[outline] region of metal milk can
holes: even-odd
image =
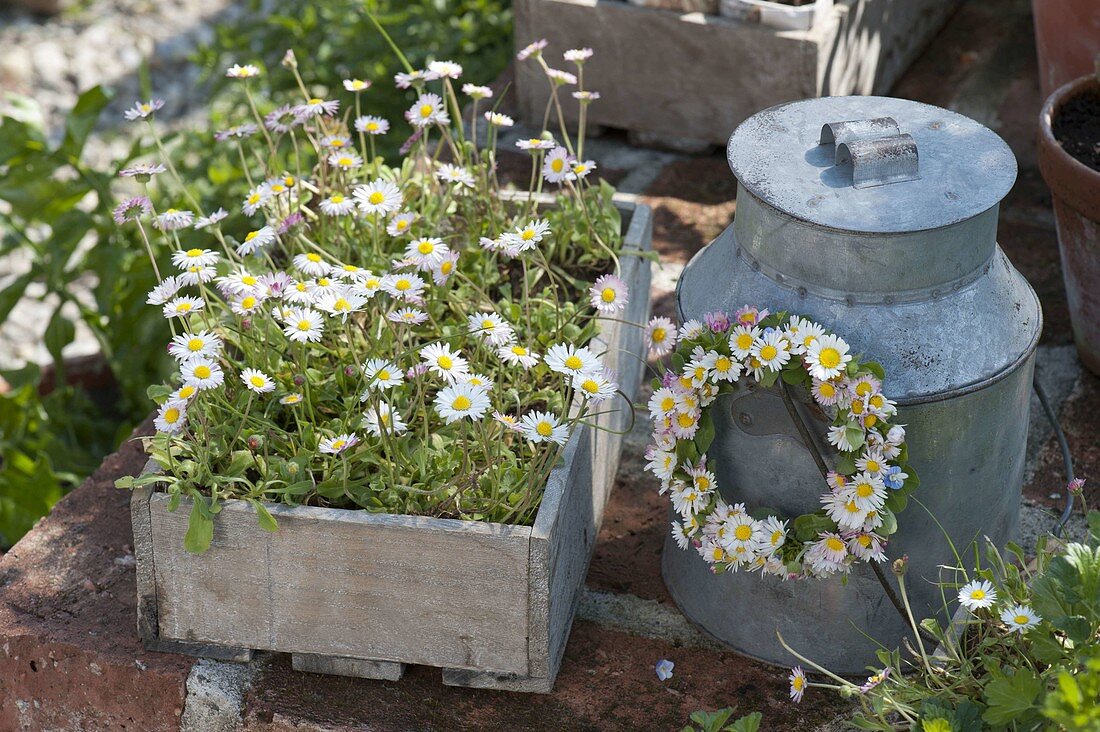
[[[848,341],[854,352],[881,363],[886,373],[884,393],[899,403],[895,423],[906,425],[910,461],[921,480],[887,548],[889,560],[909,555],[907,586],[917,619],[943,612],[938,565],[956,565],[945,531],[960,550],[986,535],[1002,546],[1017,530],[1034,358],[1042,321],[1038,298],[995,242],[999,202],[1012,186],[1017,170],[1014,156],[1002,138],[971,119],[934,106],[882,97],[831,97],[794,102],[762,111],[741,124],[728,140],[728,161],[738,182],[736,221],[687,265],[676,292],[681,321],[750,304],[809,317]],[[788,581],[745,571],[713,575],[694,550],[680,550],[669,536],[663,551],[663,577],[683,613],[702,628],[740,653],[788,666],[795,661],[777,642],[776,629],[794,649],[837,672],[858,674],[875,661],[873,638],[891,648],[909,631],[865,562],[857,562],[844,585],[840,577]],[[777,391],[741,384],[711,406],[716,435],[707,459],[726,501],[773,507],[789,516],[817,511],[824,481]],[[836,455],[825,439],[826,419],[806,401],[796,406],[827,462]]]

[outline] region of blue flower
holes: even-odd
[[[888,488],[896,490],[902,488],[904,482],[908,475],[902,471],[899,466],[891,466],[883,473],[883,482]]]
[[[674,663],[672,661],[665,659],[660,659],[655,666],[656,675],[660,681],[666,681],[673,676]]]

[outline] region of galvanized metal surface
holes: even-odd
[[[748,118],[730,137],[726,153],[734,174],[744,187],[790,217],[829,228],[876,233],[922,231],[952,225],[994,207],[1011,188],[1017,173],[1016,161],[1006,143],[988,128],[953,112],[917,102],[881,97],[822,97],[773,107]],[[902,133],[913,135],[921,156],[921,179],[898,186],[851,189],[851,177],[836,168],[832,147],[819,144],[822,125],[834,120],[874,119],[888,116],[896,121]]]
[[[1042,315],[1036,295],[995,244],[997,204],[1015,177],[1015,163],[1002,140],[980,125],[942,110],[899,100],[830,98],[770,109],[741,127],[786,130],[786,146],[775,138],[767,149],[746,147],[742,128],[730,138],[731,168],[758,176],[750,181],[740,179],[736,222],[690,262],[678,284],[678,307],[683,320],[751,304],[802,314],[837,332],[858,352],[881,363],[887,374],[884,392],[901,405],[896,422],[907,425],[910,461],[923,483],[909,505],[887,550],[889,558],[910,555],[909,589],[918,615],[942,610],[938,566],[955,563],[944,531],[959,548],[984,535],[1002,545],[1016,530],[1027,430],[1030,387]],[[796,649],[837,671],[857,674],[874,661],[874,645],[864,634],[892,647],[908,631],[866,565],[858,565],[845,585],[838,579],[792,582],[741,573],[714,576],[694,552],[680,550],[670,538],[664,549],[663,573],[671,594],[689,618],[738,651],[776,664],[792,663],[775,638],[777,628]],[[725,500],[794,515],[817,510],[825,484],[775,390],[741,387],[712,406],[716,437],[708,454]],[[809,140],[815,150],[822,120],[894,116],[903,130],[912,119],[939,121],[951,134],[928,145],[936,162],[925,167],[924,133],[914,133],[922,155],[922,180],[867,189],[829,188],[818,216],[805,201],[820,193],[821,177],[783,179],[780,171],[806,170],[800,141]],[[835,454],[824,439],[828,418],[804,395],[798,407],[823,455]],[[956,189],[959,199],[932,211],[930,195]],[[983,181],[976,170],[994,161],[1002,173]],[[866,210],[872,198],[882,211]],[[780,124],[798,117],[798,126]]]

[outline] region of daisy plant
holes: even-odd
[[[968,564],[956,553],[957,566],[945,568],[939,584],[943,600],[943,617],[954,617],[946,624],[939,618],[917,619],[906,597],[906,559],[895,560],[893,567],[914,638],[904,650],[884,648],[877,653],[881,665],[863,682],[854,682],[833,673],[783,644],[800,662],[818,673],[818,681],[809,681],[800,666],[791,671],[791,698],[798,703],[808,687],[829,689],[857,702],[860,708],[852,720],[853,728],[886,732],[901,730],[946,732],[990,730],[1066,730],[1075,732],[1100,729],[1100,550],[1100,512],[1087,512],[1088,532],[1083,541],[1069,542],[1041,536],[1033,559],[1011,542],[1003,555],[989,540],[974,546],[974,560]]]
[[[904,426],[891,423],[897,412],[895,403],[882,394],[884,373],[879,364],[853,356],[847,343],[818,324],[797,316],[746,306],[733,314],[715,312],[683,324],[678,331],[667,318],[653,317],[645,331],[653,354],[670,354],[671,369],[654,382],[648,408],[654,424],[653,443],[646,452],[647,468],[660,479],[660,494],[668,494],[680,519],[672,523],[672,534],[681,549],[692,547],[715,572],[747,570],[789,578],[818,578],[847,573],[855,562],[882,563],[889,536],[897,530],[896,517],[919,482],[907,462]],[[720,493],[716,476],[707,466],[707,452],[715,435],[709,405],[744,379],[768,388],[778,384],[795,424],[805,430],[787,390],[799,388],[832,420],[827,439],[837,452],[832,470],[817,456],[825,485],[820,510],[793,518],[727,501]]]
[[[170,251],[171,269],[147,298],[169,320],[174,336],[167,349],[177,362],[176,381],[148,390],[157,404],[156,435],[146,442],[163,474],[119,481],[123,486],[163,482],[175,507],[183,496],[194,500],[187,549],[205,551],[221,501],[239,498],[253,503],[264,528],[276,528],[265,501],[520,524],[532,522],[546,482],[572,432],[618,404],[616,378],[592,343],[600,318],[621,315],[630,293],[618,273],[622,226],[609,186],[588,174],[596,165],[580,158],[584,136],[542,129],[536,145],[519,145],[531,162],[528,189],[508,192],[497,167],[497,136],[514,122],[496,111],[491,87],[460,83],[462,66],[443,60],[396,75],[395,81],[409,96],[404,122],[371,115],[369,81],[351,78],[330,93],[302,79],[293,53],[284,62],[298,83],[292,97],[260,94],[264,71],[256,65],[234,65],[225,73],[246,92],[244,117],[214,143],[242,169],[249,187],[214,211],[206,211],[170,165],[144,167],[141,195],[119,205],[117,221],[138,228],[155,268],[164,267],[156,252]],[[126,114],[143,125],[161,150],[155,102],[140,103]],[[403,158],[389,162],[375,153],[376,137],[406,134]],[[555,89],[583,88],[579,72],[575,82],[547,75]],[[488,145],[474,144],[480,127]]]

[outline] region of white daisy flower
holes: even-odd
[[[591,306],[603,314],[611,314],[624,310],[628,302],[629,291],[625,281],[613,274],[605,274],[596,279],[589,291]]]
[[[577,84],[577,77],[572,73],[559,69],[549,68],[545,70],[547,76],[556,86],[569,85],[573,85]]]
[[[601,372],[594,372],[574,375],[572,387],[586,399],[595,403],[606,401],[614,397],[617,392],[618,386],[614,379],[614,374],[608,368]]]
[[[463,418],[468,418],[475,421],[480,419],[490,407],[490,401],[488,395],[483,389],[468,384],[456,383],[444,388],[437,393],[434,402],[436,411],[448,425]]]
[[[261,294],[260,278],[244,268],[240,268],[227,275],[217,279],[218,288],[228,296],[237,296],[245,294]]]
[[[853,477],[849,486],[842,494],[849,500],[853,501],[863,511],[879,510],[883,505],[886,497],[884,484],[881,478],[866,472],[862,472]]]
[[[830,493],[822,496],[820,500],[824,507],[827,516],[838,524],[839,529],[846,531],[860,530],[866,521],[868,511],[860,507],[855,501],[850,499],[848,493]]]
[[[533,367],[539,362],[540,358],[538,354],[519,344],[512,344],[502,346],[496,350],[499,358],[507,364],[512,365],[520,365],[525,369],[529,369]]]
[[[400,413],[393,409],[386,402],[379,402],[366,410],[364,416],[364,426],[369,433],[375,436],[381,436],[384,431],[397,435],[404,434],[407,430],[407,426]]]
[[[493,97],[493,91],[489,86],[477,85],[470,83],[466,83],[461,88],[462,92],[474,99],[479,100]]]
[[[512,127],[515,123],[513,118],[508,115],[502,113],[490,111],[486,111],[483,116],[489,124],[494,127]]]
[[[458,79],[462,74],[463,68],[460,64],[447,60],[433,61],[429,63],[427,68],[428,72],[434,75],[434,78],[443,78]]]
[[[827,574],[842,569],[848,556],[847,546],[841,537],[836,533],[822,532],[817,542],[812,543],[806,555],[815,571],[820,572],[823,568]]]
[[[512,327],[498,314],[494,312],[480,312],[467,316],[468,332],[477,335],[491,346],[501,346],[511,343],[515,336]]]
[[[776,552],[786,541],[786,522],[775,516],[768,516],[760,522],[761,546],[762,550],[772,553]]]
[[[194,386],[200,390],[212,389],[222,385],[224,378],[224,374],[218,362],[212,359],[204,357],[197,357],[183,362],[180,366],[181,375],[184,383]]]
[[[254,78],[260,74],[260,70],[256,65],[250,64],[241,65],[239,64],[234,64],[225,71],[225,76],[229,78],[243,79]]]
[[[756,357],[764,367],[772,371],[778,371],[790,360],[790,353],[787,349],[789,344],[781,332],[775,329],[768,329],[753,345],[749,355]]]
[[[867,474],[881,478],[889,466],[884,456],[880,450],[874,449],[867,449],[856,461],[856,465],[859,470],[867,473]]]
[[[307,101],[292,108],[293,113],[301,120],[305,120],[313,117],[322,116],[333,116],[338,112],[339,106],[339,100],[325,100],[317,97],[306,100]]]
[[[285,395],[279,399],[279,404],[290,406],[296,405],[304,401],[303,394],[295,392],[296,393],[290,393]]]
[[[1043,619],[1028,606],[1018,604],[1010,607],[1006,607],[1001,613],[999,618],[1013,631],[1022,634],[1034,627]]]
[[[164,303],[162,311],[165,318],[177,317],[182,318],[203,310],[205,306],[204,301],[199,298],[188,296],[180,296],[172,299]]]
[[[353,152],[345,150],[332,153],[327,158],[328,165],[341,170],[348,171],[356,170],[361,166],[363,161],[361,157]]]
[[[868,412],[886,420],[897,413],[896,402],[887,398],[881,393],[875,393],[866,398],[865,405]]]
[[[206,216],[197,218],[194,222],[193,227],[197,231],[218,223],[228,217],[228,213],[224,208],[220,208]]]
[[[571,96],[575,99],[579,100],[582,104],[587,104],[593,101],[600,99],[601,95],[598,91],[588,90],[576,90],[571,93]]]
[[[363,366],[364,375],[369,379],[368,389],[382,391],[400,385],[403,381],[403,373],[397,365],[384,359],[371,358]],[[360,400],[364,401],[368,398],[365,391]]]
[[[520,432],[522,429],[519,424],[519,420],[514,416],[510,414],[494,411],[492,415],[493,419],[502,425],[508,430],[514,432]]]
[[[509,236],[517,241],[520,247],[520,251],[525,251],[532,248],[551,233],[551,228],[548,220],[543,219],[529,221],[525,226],[519,227]]]
[[[422,237],[412,240],[407,244],[404,255],[405,259],[415,264],[417,268],[423,271],[429,270],[441,263],[451,251],[441,239],[433,237]]]
[[[367,80],[356,79],[352,79],[344,79],[342,83],[346,90],[352,92],[361,92],[371,88],[371,81]]]
[[[360,440],[355,433],[343,433],[331,438],[322,439],[319,444],[319,452],[326,454],[331,454],[336,455],[341,454],[358,444]]]
[[[670,352],[675,346],[677,339],[677,331],[671,320],[664,317],[654,317],[648,323],[645,330],[645,336],[649,346],[649,352],[657,356],[662,356]]]
[[[198,393],[198,389],[193,386],[184,384],[169,396],[168,401],[188,401]]]
[[[650,446],[647,450],[646,456],[648,460],[645,469],[651,472],[657,477],[665,481],[671,480],[676,468],[676,458],[675,453],[668,450],[659,449],[655,446]],[[660,493],[664,492],[663,488]]]
[[[827,334],[813,340],[807,347],[804,359],[812,376],[818,379],[827,380],[841,375],[852,357],[849,353],[849,347],[843,340],[836,336]]]
[[[386,230],[389,235],[395,237],[408,233],[412,225],[417,219],[417,214],[413,212],[402,212],[393,216],[387,225]]]
[[[791,350],[793,354],[801,355],[806,353],[809,346],[816,340],[826,334],[824,328],[818,324],[792,315],[789,321],[785,334],[791,342]]]
[[[373,298],[381,289],[383,282],[383,278],[375,275],[367,270],[365,275],[356,281],[360,291],[368,300]]]
[[[276,238],[276,231],[270,226],[264,226],[259,229],[250,231],[236,249],[237,254],[243,257],[254,254],[271,244]]]
[[[886,560],[884,550],[885,542],[878,536],[872,533],[861,532],[847,538],[848,550],[860,560],[881,562]]]
[[[834,382],[815,379],[814,378],[811,391],[816,401],[823,406],[833,406],[839,403],[843,397],[843,390]]]
[[[386,119],[376,116],[367,115],[358,117],[354,122],[354,127],[357,132],[373,135],[381,135],[389,131],[390,124]]]
[[[354,200],[341,193],[334,193],[326,198],[321,200],[319,207],[324,214],[335,217],[350,215],[355,209],[356,205]]]
[[[523,433],[528,440],[534,443],[551,442],[560,445],[565,444],[569,435],[569,425],[560,424],[557,417],[547,412],[536,411],[521,418],[520,423]]]
[[[270,376],[256,369],[250,368],[244,368],[240,375],[240,379],[249,390],[255,393],[264,394],[274,391],[275,387],[275,383]]]
[[[428,317],[426,313],[415,308],[404,308],[387,313],[387,319],[391,321],[408,325],[417,325],[426,321]]]
[[[381,289],[393,297],[416,303],[421,301],[423,292],[427,283],[418,275],[399,273],[388,275],[382,279]]]
[[[169,353],[175,358],[180,361],[199,356],[214,358],[220,353],[222,346],[222,341],[216,334],[210,331],[204,330],[196,334],[184,333],[174,337],[168,348]]]
[[[446,125],[450,124],[450,119],[441,97],[433,93],[427,93],[421,95],[405,114],[406,119],[415,127],[424,128],[435,124]]]
[[[675,394],[670,387],[661,387],[652,394],[648,403],[648,408],[651,415],[654,419],[660,419],[669,416],[678,408],[679,404]]]
[[[264,298],[256,294],[245,294],[239,298],[230,302],[230,308],[232,312],[240,316],[245,317],[249,316],[256,312],[262,305]]]
[[[746,359],[752,352],[754,347],[761,338],[761,329],[757,327],[742,325],[737,325],[730,331],[729,340],[730,348],[733,355],[740,359]],[[703,324],[699,324],[701,329]]]
[[[202,266],[212,266],[217,264],[219,260],[219,256],[216,252],[206,249],[193,248],[186,250],[178,250],[172,253],[172,262],[178,269],[183,270],[195,265]]]
[[[591,160],[586,160],[584,161],[574,161],[572,165],[572,171],[577,178],[584,178],[597,168],[595,161]]]
[[[145,119],[164,106],[165,102],[161,99],[152,99],[147,102],[136,101],[134,106],[124,111],[123,115],[127,121],[134,121],[140,119]]]
[[[517,147],[524,150],[533,151],[548,150],[557,147],[556,141],[552,139],[537,138],[521,139],[515,143]]]
[[[357,186],[353,191],[353,196],[359,208],[363,213],[387,215],[396,211],[401,207],[403,199],[400,189],[392,182],[380,178],[363,185]]]
[[[244,200],[242,207],[242,211],[249,216],[254,215],[273,197],[266,183],[250,191]]]
[[[800,666],[795,666],[789,676],[790,687],[789,690],[790,698],[797,703],[801,701],[807,687],[807,683],[804,671]]]
[[[602,367],[599,360],[587,347],[576,347],[567,343],[561,343],[553,346],[549,349],[545,357],[546,364],[552,371],[572,377],[579,374],[592,372]]]
[[[190,211],[170,208],[157,216],[154,222],[155,227],[165,231],[173,231],[191,226],[194,220],[194,214]]]
[[[407,89],[411,86],[420,84],[421,82],[430,81],[436,79],[436,75],[426,70],[415,70],[408,73],[399,73],[394,76],[395,85],[400,89]]]
[[[678,410],[673,416],[671,422],[671,430],[678,438],[686,440],[693,439],[698,430],[701,413],[698,409],[691,409],[689,410]]]
[[[290,340],[298,343],[319,342],[321,338],[324,328],[323,318],[319,312],[309,308],[296,308],[291,310],[289,314],[284,320],[283,334]]]
[[[706,331],[705,324],[696,319],[690,319],[682,324],[679,330],[678,335],[679,340],[695,340],[702,336]]]
[[[460,351],[452,351],[449,345],[442,343],[433,343],[422,348],[419,353],[422,360],[429,368],[431,372],[452,383],[469,374],[468,361],[460,355]]]
[[[157,306],[163,305],[178,293],[181,285],[176,276],[169,276],[159,283],[148,293],[146,303],[150,305]]]
[[[575,49],[570,49],[563,53],[563,58],[574,63],[581,64],[593,55],[593,49],[586,47],[585,48]]]
[[[474,188],[475,184],[475,178],[466,168],[447,163],[440,165],[436,173],[436,177],[441,181],[455,184],[459,188]]]
[[[560,184],[566,181],[574,180],[576,176],[572,170],[572,158],[564,147],[556,147],[546,155],[542,168],[542,173],[547,182]]]
[[[737,382],[743,366],[731,357],[714,351],[709,351],[703,359],[702,363],[709,373],[711,380],[715,383],[722,381]]]
[[[367,301],[366,297],[348,288],[342,288],[326,292],[317,297],[315,304],[316,308],[335,317],[340,317],[341,322],[346,322],[349,315],[361,311]]]
[[[829,443],[838,449],[845,452],[851,452],[858,448],[852,443],[848,432],[850,427],[859,427],[849,421],[848,423],[829,427],[828,437]]]
[[[199,266],[193,265],[182,271],[178,277],[181,284],[188,285],[195,285],[212,281],[216,275],[216,268],[208,266]]]
[[[489,376],[478,373],[469,373],[459,378],[459,382],[480,388],[488,392],[492,390],[494,386],[494,382]]]
[[[283,299],[291,303],[302,305],[308,305],[312,304],[315,298],[315,282],[312,280],[295,281],[283,291]]]
[[[519,51],[516,56],[517,60],[523,61],[529,58],[538,58],[549,42],[545,39],[540,39],[529,44]]]
[[[996,601],[998,596],[996,590],[990,582],[983,580],[973,580],[962,587],[958,594],[958,600],[966,609],[973,611],[991,607]]]
[[[294,267],[303,273],[311,277],[320,277],[329,273],[329,266],[321,255],[315,252],[308,252],[294,255],[293,262]]]
[[[158,432],[168,434],[178,434],[186,425],[187,402],[180,400],[169,400],[160,406],[154,424]]]

